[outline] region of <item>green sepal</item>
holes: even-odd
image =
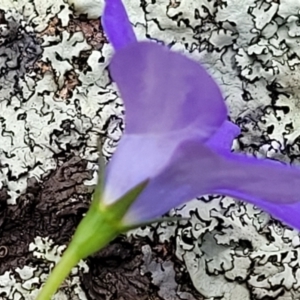
[[[130,190],[123,196],[120,199],[109,205],[105,205],[100,201],[99,207],[100,209],[106,217],[108,221],[113,222],[117,228],[119,228],[123,227],[121,221],[131,206],[136,200],[140,194],[145,188],[150,180],[147,179],[142,182]]]
[[[55,293],[61,283],[69,273],[74,266],[81,260],[105,247],[108,243],[118,236],[119,234],[138,227],[160,222],[177,221],[183,220],[183,218],[172,217],[168,218],[161,218],[128,226],[123,224],[123,219],[130,207],[147,185],[150,180],[145,180],[129,191],[117,201],[110,205],[106,205],[100,200],[103,192],[103,179],[104,169],[99,165],[99,175],[98,184],[95,190],[90,208],[85,216],[80,223],[68,247],[64,253],[60,262],[54,269],[38,297],[37,300],[46,300],[50,299],[51,295]]]
[[[101,249],[122,232],[123,232],[123,228],[121,221],[132,204],[147,185],[148,180],[147,179],[129,191],[117,201],[110,205],[106,205],[100,201],[98,194],[94,195],[90,208],[85,216],[80,223],[69,246],[69,248],[73,249],[73,253],[77,253],[78,259],[83,259]]]
[[[78,226],[70,243],[63,255],[61,260],[51,274],[42,290],[38,296],[37,300],[49,300],[51,296],[55,293],[59,286],[75,265],[81,260],[98,251],[104,247],[121,233],[122,233],[124,226],[122,226],[121,221],[132,204],[143,190],[148,183],[147,179],[129,191],[117,201],[110,205],[105,205],[101,199],[103,194],[104,174],[104,169],[105,167],[104,160],[99,151],[99,166],[98,183],[94,192],[91,205],[88,211]]]

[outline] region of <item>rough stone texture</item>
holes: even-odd
[[[97,20],[88,20],[85,14],[92,16],[96,8],[103,7],[103,1],[95,1],[95,8],[86,8],[88,1],[70,0],[77,11],[62,0],[1,0],[0,9],[0,299],[34,299],[39,289],[63,251],[82,216],[87,210],[97,175],[97,139],[101,138],[103,155],[108,160],[116,147],[124,126],[123,122],[124,108],[106,69],[112,50]],[[190,218],[176,223],[163,223],[141,228],[115,240],[107,248],[77,265],[54,299],[83,299],[237,300],[263,299],[295,300],[300,298],[299,246],[300,240],[299,234],[255,207],[227,197],[207,196],[190,202],[171,211],[169,215]],[[182,52],[203,64],[221,86],[229,111],[229,118],[241,127],[242,133],[234,143],[233,150],[261,157],[267,157],[299,165],[299,127],[300,3],[290,0],[146,0],[140,1],[124,0],[138,38],[151,40],[169,45],[173,50]]]

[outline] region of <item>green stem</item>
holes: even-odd
[[[107,206],[101,203],[101,181],[96,189],[93,198],[90,209],[80,223],[69,246],[63,255],[61,260],[50,275],[45,285],[42,289],[36,300],[50,300],[50,297],[56,292],[60,285],[68,275],[73,267],[81,260],[85,258],[106,246],[111,241],[127,228],[121,222],[121,221],[131,205],[143,190],[149,181],[146,180],[130,190],[116,202]],[[136,226],[130,226],[130,228],[138,227]]]
[[[41,291],[36,300],[47,300],[51,299],[51,297],[57,290],[61,284],[65,279],[68,275],[73,267],[78,263],[80,259],[78,259],[76,254],[72,249],[68,248],[64,253],[60,261],[55,267],[53,271]]]
[[[56,292],[60,285],[68,275],[73,267],[81,260],[101,249],[104,247],[120,233],[110,221],[106,218],[104,213],[98,208],[98,203],[94,201],[91,206],[85,217],[83,218],[74,234],[73,238],[67,249],[64,253],[60,261],[50,275],[36,300],[50,300],[52,295]]]

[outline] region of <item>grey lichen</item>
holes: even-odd
[[[235,0],[217,1],[149,1],[143,6],[146,17],[146,37],[168,44],[175,50],[181,51],[203,64],[222,87],[231,120],[240,125],[242,132],[233,147],[235,151],[242,151],[260,157],[267,157],[299,165],[299,73],[300,56],[299,51],[299,15],[300,7],[297,1],[239,1]],[[176,255],[186,266],[195,287],[206,299],[291,299],[298,299],[299,275],[297,271],[299,236],[298,232],[287,227],[272,219],[269,215],[250,205],[237,202],[231,198],[206,197],[189,203],[169,213],[175,216],[189,217],[190,221],[176,229],[160,226],[156,229],[164,242],[165,238],[177,238]],[[140,39],[146,38],[142,33]]]
[[[97,139],[102,138],[103,152],[107,159],[113,154],[122,133],[124,108],[106,68],[113,49],[106,43],[95,49],[85,36],[84,30],[74,32],[68,27],[73,15],[87,14],[91,18],[97,17],[97,8],[101,14],[103,2],[69,1],[75,10],[62,0],[17,1],[2,0],[0,6],[0,83],[2,87],[0,99],[1,123],[0,176],[1,187],[7,189],[10,196],[9,203],[14,205],[27,187],[27,179],[34,177],[40,182],[61,164],[60,157],[74,154],[88,161],[88,169],[94,172],[94,178],[84,183],[92,186],[97,180]],[[221,86],[229,112],[229,118],[241,127],[242,133],[234,143],[233,150],[247,153],[260,157],[268,157],[299,165],[299,92],[300,34],[299,17],[300,5],[297,1],[207,0],[196,1],[186,0],[133,1],[123,0],[139,40],[146,39],[169,45],[174,51],[180,51],[202,63]],[[290,229],[259,209],[227,197],[209,196],[190,202],[169,212],[171,216],[180,216],[190,219],[177,223],[165,223],[142,228],[128,234],[138,238],[148,237],[153,243],[155,235],[160,245],[170,240],[175,241],[175,256],[185,267],[195,288],[206,300],[257,299],[299,299],[300,274],[299,269],[299,250],[300,240],[298,232]],[[44,264],[30,265],[4,273],[0,278],[0,293],[5,293],[5,299],[17,299],[34,297],[49,271],[65,246],[54,246],[49,239],[37,237],[29,250],[36,256],[44,260]],[[159,288],[158,294],[163,299],[195,299],[191,293],[179,291],[174,262],[153,260],[151,247],[147,245],[142,248],[144,259],[141,274],[150,272],[152,283]],[[59,293],[56,299],[68,299],[65,292],[72,293],[72,299],[85,299],[85,295],[79,286],[79,279],[75,271]],[[78,66],[84,60],[84,67]]]
[[[63,152],[72,149],[84,159],[96,162],[97,158],[96,152],[99,135],[104,134],[103,126],[114,127],[118,119],[121,127],[123,111],[122,102],[118,99],[114,86],[104,89],[109,83],[108,73],[105,69],[111,48],[105,45],[102,51],[91,50],[91,46],[87,43],[82,33],[77,32],[72,35],[66,31],[56,35],[44,34],[37,36],[19,13],[14,10],[3,13],[4,19],[8,21],[2,35],[5,42],[0,48],[2,60],[2,92],[0,101],[1,113],[1,134],[2,138],[1,155],[1,184],[8,187],[10,198],[9,203],[14,204],[17,198],[26,189],[26,180],[33,176],[40,180],[57,167],[58,162],[55,158]],[[74,59],[87,51],[91,51],[87,63],[91,66],[88,72],[79,71],[75,66]],[[117,141],[121,135],[121,131],[114,130],[104,142],[104,152],[109,155],[117,144],[112,141]],[[64,87],[70,72],[74,73],[73,77],[77,82],[67,100],[61,91]],[[41,69],[36,72],[36,66],[46,66]]]
[[[65,246],[53,245],[53,242],[47,238],[36,237],[35,242],[31,244],[28,250],[33,252],[33,256],[44,262],[36,265],[26,265],[22,268],[18,268],[11,272],[6,272],[0,276],[0,290],[2,299],[13,300],[26,299],[30,299],[34,300],[36,298],[40,288],[48,276],[50,271],[60,258]],[[81,261],[72,271],[71,275],[65,282],[53,299],[58,300],[66,299],[86,300],[85,295],[80,286],[80,283],[78,275],[78,270],[85,272],[89,271],[87,265]]]

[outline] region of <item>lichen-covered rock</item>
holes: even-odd
[[[299,98],[299,66],[300,61],[299,48],[299,6],[296,2],[282,1],[247,1],[227,0],[223,1],[146,1],[144,8],[147,22],[146,27],[148,38],[165,43],[202,63],[222,87],[230,113],[229,117],[241,127],[242,133],[232,147],[237,151],[242,151],[260,157],[267,157],[299,165]],[[187,217],[191,220],[175,227],[159,226],[156,229],[162,241],[176,237],[176,255],[185,265],[197,290],[207,299],[298,299],[299,275],[292,263],[298,264],[297,246],[299,242],[299,234],[274,220],[269,215],[250,205],[236,202],[229,198],[207,197],[190,202],[171,212],[171,215]]]
[[[53,242],[47,238],[36,237],[34,242],[30,245],[28,250],[33,252],[33,256],[44,262],[36,266],[25,266],[21,268],[16,268],[13,273],[8,271],[0,276],[0,287],[2,299],[30,299],[34,300],[36,298],[39,291],[36,287],[41,285],[48,275],[55,263],[57,263],[65,247],[66,246],[61,246],[53,245]],[[60,290],[53,299],[59,300],[64,299],[71,299],[86,300],[85,295],[80,286],[78,271],[87,272],[88,268],[84,262],[80,262],[77,267],[73,268],[70,276],[64,283]]]
[[[53,34],[47,30],[37,35],[27,23],[22,15],[14,10],[3,13],[4,25],[2,36],[5,42],[0,48],[2,60],[2,73],[0,81],[3,92],[0,97],[1,117],[1,186],[8,186],[9,204],[15,204],[18,196],[25,191],[27,179],[33,176],[40,180],[56,169],[59,163],[57,158],[63,153],[74,151],[83,158],[96,162],[97,139],[109,129],[122,125],[123,108],[121,102],[117,97],[114,87],[104,89],[109,83],[108,73],[105,69],[109,55],[110,46],[104,46],[101,51],[92,50],[92,46],[88,44],[82,31],[70,34],[67,30]],[[114,141],[119,139],[121,131],[115,130],[104,142],[105,153],[111,153],[115,145]],[[89,69],[81,72],[75,64],[75,59],[79,59],[85,53],[89,53],[86,62]],[[62,26],[65,20],[61,20]]]
[[[58,0],[24,1],[2,0],[0,4],[0,218],[1,239],[0,248],[0,294],[3,299],[34,299],[51,268],[57,262],[75,227],[86,210],[97,177],[98,139],[102,142],[104,156],[108,159],[113,153],[122,134],[124,109],[115,86],[111,81],[106,67],[112,52],[97,18],[102,12],[104,1]],[[186,218],[179,222],[168,222],[141,228],[128,234],[128,241],[119,240],[77,267],[57,294],[55,299],[144,299],[148,297],[164,299],[238,300],[263,299],[300,299],[299,251],[300,239],[298,232],[287,227],[252,205],[241,203],[228,197],[207,196],[172,210],[169,215]],[[300,31],[299,20],[300,5],[297,1],[253,0],[171,0],[141,1],[123,0],[138,38],[166,44],[175,51],[180,51],[203,64],[221,86],[229,112],[229,118],[241,127],[242,133],[234,143],[233,150],[292,163],[299,164],[299,100]]]

